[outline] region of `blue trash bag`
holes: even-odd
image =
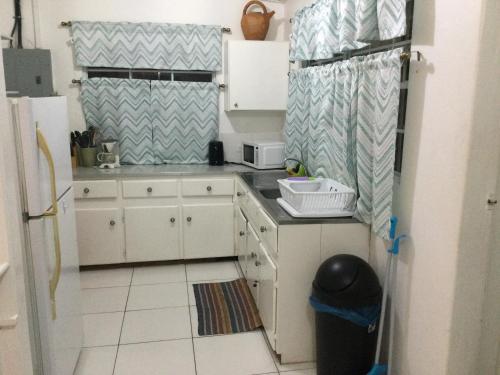
[[[380,304],[352,309],[342,308],[338,308],[323,304],[315,297],[311,296],[309,299],[311,306],[318,312],[330,314],[340,317],[362,327],[367,327],[371,330],[374,330],[381,313],[381,306]]]

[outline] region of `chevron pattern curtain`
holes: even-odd
[[[358,0],[356,12],[356,39],[365,41],[382,40],[386,40],[402,36],[406,34],[406,4],[407,0]]]
[[[221,71],[222,63],[222,32],[220,26],[214,26],[179,24],[141,23],[117,22],[100,22],[72,21],[72,33],[77,66],[95,67],[188,70]]]
[[[400,49],[368,56],[360,63],[358,93],[358,109],[356,139],[357,167],[359,198],[357,202],[357,216],[366,223],[371,223],[376,233],[387,239],[390,225],[389,221],[392,211],[392,204],[395,152],[396,134],[399,106],[399,99],[401,71]]]
[[[315,176],[330,177],[346,185],[356,189],[356,146],[355,142],[358,72],[357,66],[348,61],[338,63],[303,69],[291,73],[289,81],[289,97],[285,131],[286,156],[303,160],[308,167],[309,172]]]
[[[208,143],[218,137],[218,113],[219,89],[217,83],[195,82],[151,81],[152,115],[155,163],[187,163],[192,164],[208,162]]]
[[[318,0],[313,4],[298,10],[293,19],[290,52],[290,61],[300,61],[328,59],[341,52],[358,49],[367,46],[369,41],[391,39],[406,34],[406,0]]]
[[[358,190],[357,217],[363,221],[372,225],[373,231],[384,238],[388,238],[389,221],[392,210],[392,192],[394,172],[395,145],[399,98],[401,63],[399,57],[402,49],[376,54],[366,57],[358,57],[324,66],[301,69],[290,74],[289,85],[289,98],[285,130],[286,156],[303,159],[312,175],[333,178],[340,182]]]
[[[94,126],[100,129],[104,139],[115,139],[119,141],[120,151],[120,162],[127,164],[150,164],[154,163],[152,143],[152,125],[150,111],[150,81],[126,79],[106,78],[91,78],[83,81],[81,92],[82,104],[87,126]]]
[[[347,50],[351,50],[361,48],[368,44],[354,40],[356,31],[355,24],[355,2],[346,0],[318,0],[313,5],[300,9],[295,15],[293,19],[290,52],[290,61],[317,60],[330,58],[335,54]]]

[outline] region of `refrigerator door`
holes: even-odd
[[[51,375],[64,375],[73,374],[83,342],[83,324],[81,312],[79,265],[77,249],[73,191],[71,187],[58,201],[58,212],[59,234],[61,254],[61,270],[60,277],[55,294],[55,309],[56,315],[54,319],[50,295],[49,281],[57,271],[55,245],[52,218],[48,217],[29,220],[29,228],[34,269],[34,274],[36,289],[36,299],[44,374]]]
[[[46,140],[55,164],[57,195],[58,199],[72,184],[72,174],[70,154],[68,117],[66,97],[30,98],[25,97],[13,100],[15,122],[19,136],[22,153],[24,176],[26,183],[28,214],[32,216],[38,216],[44,213],[51,205],[50,182],[48,163],[38,146],[36,131],[38,126]]]

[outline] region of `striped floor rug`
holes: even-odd
[[[238,279],[233,281],[212,283],[196,284],[193,285],[198,317],[198,332],[199,336],[228,334],[251,331],[261,326],[262,324],[254,301],[245,279]]]

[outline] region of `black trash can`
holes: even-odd
[[[310,302],[316,312],[316,337],[317,375],[366,375],[370,370],[373,364],[375,354],[378,322],[380,315],[382,292],[377,276],[369,264],[360,258],[352,255],[336,255],[323,262],[317,271],[313,285],[313,290]]]

